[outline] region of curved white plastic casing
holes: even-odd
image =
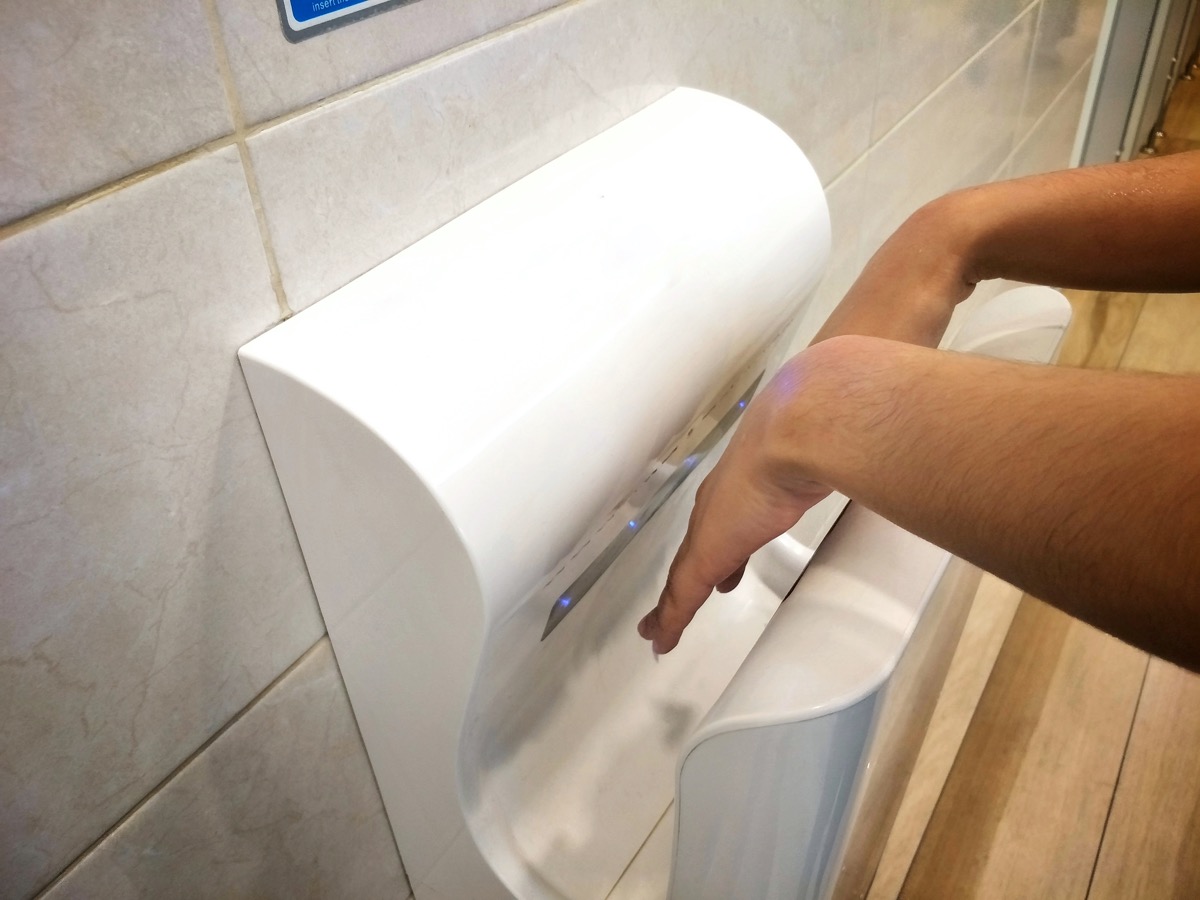
[[[974,353],[1018,361],[1045,363],[1055,359],[1070,315],[1069,303],[1059,292],[1040,286],[1025,286],[1009,290],[975,310],[954,337],[952,348],[958,352]]]
[[[582,603],[542,642],[548,607],[542,592],[604,529],[613,512],[693,429],[719,418],[727,400],[776,363],[769,355],[820,276],[829,251],[829,218],[820,182],[799,148],[770,121],[729,100],[681,88],[501,192],[245,347],[241,360],[408,875],[418,898],[561,897],[608,890],[670,802],[677,747],[735,670],[739,655],[694,678],[697,650],[677,652],[657,667],[632,624],[649,607],[698,478],[666,504]],[[765,605],[696,625],[694,647],[731,635],[729,652],[744,655],[780,598],[764,588]],[[643,762],[594,782],[619,753],[645,739]],[[607,799],[623,820],[597,838]]]

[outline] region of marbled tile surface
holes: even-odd
[[[41,0],[35,3],[0,3],[0,223],[15,219],[228,133],[232,126],[224,90],[219,79],[211,33],[199,0],[98,0],[84,4],[63,0]]]
[[[1019,140],[1024,137],[1076,75],[1095,54],[1105,8],[1105,0],[1042,0],[1030,62],[1027,88],[1023,102],[1017,134]]]
[[[828,184],[869,147],[880,37],[879,0],[727,0],[698,6],[686,0],[664,2],[659,53],[675,60],[679,84],[709,90],[746,104],[779,124],[804,150],[824,184]]]
[[[871,4],[865,0],[795,4],[764,0],[699,15],[681,0],[652,6],[628,0],[568,4],[521,27],[443,59],[437,67],[421,68],[262,132],[248,142],[289,302],[297,310],[309,305],[503,187],[652,102],[678,83],[721,92],[780,120],[828,181],[866,148],[871,85],[819,67],[844,51],[864,67],[871,67]]]
[[[571,6],[459,54],[438,66],[416,71],[270,129],[249,140],[250,149],[289,304],[300,310],[584,139],[627,116],[667,91],[652,44],[638,22],[643,13],[612,4]]]
[[[288,900],[336,898],[406,898],[408,885],[327,638],[323,640],[242,716],[131,815],[46,894],[46,900],[74,898],[221,898],[284,898]]]
[[[276,4],[259,0],[215,0],[232,73],[247,124],[253,124],[427,58],[562,2],[558,0],[420,0],[292,44],[284,37]]]
[[[1013,152],[1007,177],[1017,177],[1067,168],[1070,163],[1090,74],[1091,62],[1089,58],[1079,69],[1039,121],[1024,137]]]
[[[881,30],[872,141],[879,139],[968,60],[1011,23],[1028,4],[1030,0],[943,0],[937,3],[915,3],[910,0],[881,0],[879,11]]]
[[[1007,159],[1014,143],[1015,122],[1020,106],[1037,6],[1032,6],[1000,34],[965,67],[920,105],[904,122],[873,147],[869,153],[868,202],[859,246],[860,262],[865,262],[889,234],[922,204],[953,189],[992,179]]]
[[[279,317],[238,154],[233,147],[192,161],[6,239],[0,246],[0,467],[4,475],[0,522],[0,582],[5,624],[0,630],[0,761],[0,882],[12,896],[24,896],[59,871],[317,639],[323,629],[263,439],[235,358],[236,348]]]

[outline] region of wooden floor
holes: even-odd
[[[1193,70],[1190,80],[1178,81],[1170,99],[1162,130],[1162,136],[1155,141],[1155,151],[1164,154],[1196,149],[1200,149],[1200,65]]]
[[[1090,900],[1200,898],[1200,678],[1119,642],[988,576],[978,596],[870,894],[870,900],[964,898],[1086,898]],[[1073,294],[1069,295],[1075,314],[1059,364],[1200,374],[1200,295]],[[1200,75],[1178,85],[1158,147],[1160,153],[1200,148]]]

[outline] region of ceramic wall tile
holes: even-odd
[[[976,53],[1013,21],[1030,0],[943,0],[937,3],[916,3],[911,0],[881,0],[879,58],[872,140],[878,140]]]
[[[826,190],[832,226],[832,243],[830,259],[823,279],[801,316],[792,339],[791,353],[799,352],[807,346],[859,274],[858,241],[865,211],[867,166],[865,157],[835,180]]]
[[[283,36],[277,4],[269,0],[215,0],[232,73],[247,123],[254,124],[427,58],[562,2],[555,0],[420,0],[292,44]]]
[[[0,630],[0,761],[0,882],[9,896],[24,896],[58,872],[320,637],[323,629],[273,470],[234,355],[238,346],[276,321],[278,310],[237,151],[228,149],[201,157],[17,234],[0,243],[0,395],[0,566],[5,624]]]
[[[808,156],[823,183],[828,184],[869,147],[880,31],[880,0],[742,0],[706,5],[704,15],[696,16],[693,4],[678,0],[670,5],[672,22],[696,17],[694,36],[682,41],[679,29],[663,51],[678,57],[679,83],[731,97],[764,114],[786,130]]]
[[[1075,77],[1078,71],[1095,53],[1105,9],[1105,0],[1042,0],[1031,57],[1026,91],[1017,134],[1021,139]]]
[[[1091,63],[1088,59],[1078,70],[1043,116],[1018,145],[1014,152],[1008,173],[1010,178],[1067,168],[1070,163],[1090,74]]]
[[[77,898],[263,898],[405,898],[410,892],[365,752],[328,641],[323,639],[277,684],[118,827],[46,894],[46,900]]]
[[[918,107],[905,121],[871,149],[868,158],[867,205],[859,251],[861,265],[904,220],[924,203],[951,190],[994,178],[1011,152],[1037,7],[1030,7],[967,65]]]
[[[295,311],[305,307],[532,170],[661,96],[670,86],[655,52],[644,6],[614,3],[574,5],[472,48],[436,67],[424,68],[272,128],[251,139],[249,145],[288,300]]]
[[[42,0],[36,3],[0,3],[0,208],[0,222],[10,221],[228,133],[232,127],[224,90],[219,79],[211,31],[199,0],[98,0],[84,4],[61,0]]]
[[[736,26],[721,11],[698,17],[682,0],[654,7],[627,0],[569,5],[450,57],[436,67],[422,68],[259,133],[249,144],[287,295],[294,310],[303,308],[515,180],[641,108],[681,83],[717,91],[779,118],[828,178],[866,148],[869,85],[853,82],[857,100],[836,92],[810,59],[825,38],[868,57],[857,28],[870,29],[871,0],[794,8],[775,0],[761,0],[756,26]]]

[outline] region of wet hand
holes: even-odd
[[[794,525],[805,511],[829,494],[829,489],[805,476],[796,451],[794,401],[803,388],[804,353],[784,366],[748,408],[723,457],[700,485],[685,537],[670,567],[667,581],[656,607],[638,623],[639,635],[652,642],[655,653],[667,653],[678,644],[681,634],[714,589],[727,593],[739,583],[750,555]]]

